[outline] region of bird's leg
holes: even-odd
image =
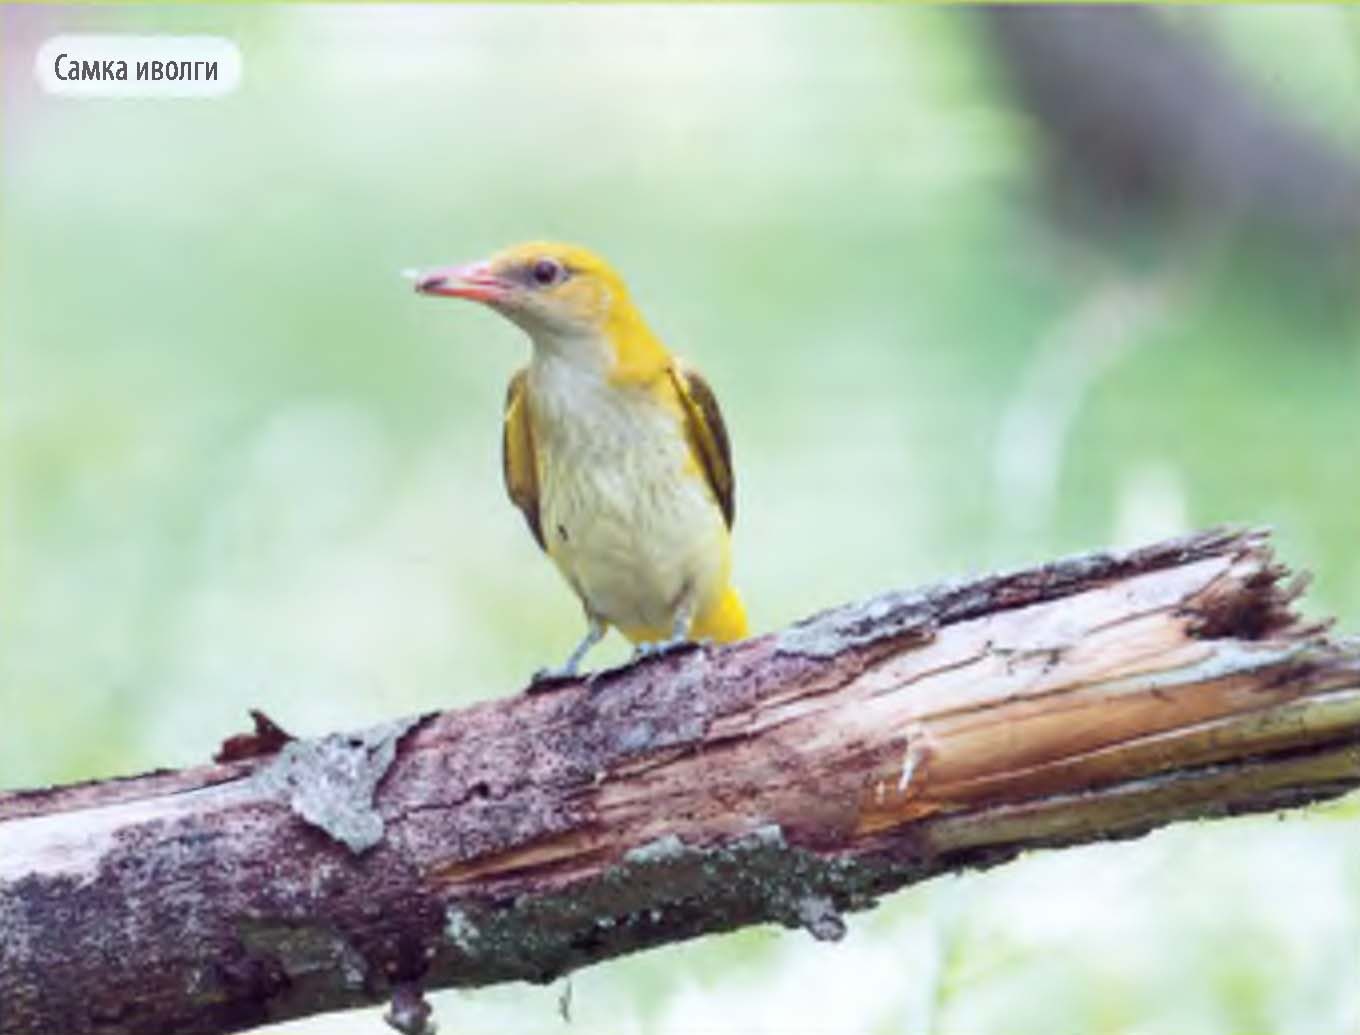
[[[581,663],[585,656],[606,634],[606,626],[599,618],[587,614],[588,628],[585,635],[572,651],[564,663],[559,667],[541,669],[534,674],[530,686],[530,691],[540,684],[560,681],[574,678],[577,674]]]
[[[690,637],[690,630],[697,605],[693,591],[687,587],[676,609],[670,638],[663,640],[638,644],[634,649],[633,660],[662,655],[678,649],[694,645]]]

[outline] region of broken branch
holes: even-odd
[[[1083,555],[1034,569],[873,598],[727,648],[677,651],[553,690],[310,741],[272,734],[214,766],[0,796],[0,1031],[5,1034],[190,1032],[207,1035],[379,1000],[396,990],[419,1004],[418,988],[545,981],[624,952],[768,921],[834,940],[844,932],[843,914],[937,873],[1002,862],[1027,849],[1129,837],[1180,819],[1298,806],[1360,787],[1360,643],[1331,639],[1292,610],[1302,584],[1286,581],[1261,532],[1212,531],[1124,553]]]

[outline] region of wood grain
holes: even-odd
[[[0,1034],[218,1033],[380,1000],[400,990],[550,979],[621,953],[766,921],[836,938],[843,913],[936,873],[998,863],[1028,849],[1134,836],[1174,820],[1301,805],[1360,787],[1360,647],[1296,616],[1292,601],[1302,588],[1272,559],[1264,532],[1216,530],[1123,553],[1087,554],[1035,568],[864,600],[724,649],[690,648],[539,693],[308,741],[271,734],[217,764],[127,779],[0,795]]]

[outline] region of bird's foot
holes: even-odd
[[[598,618],[590,617],[587,633],[561,666],[537,670],[525,691],[530,694],[550,691],[578,679],[580,664],[588,651],[604,637],[606,628]]]
[[[540,668],[533,673],[525,692],[529,694],[545,693],[562,687],[580,678],[579,666],[565,665],[557,666]]]
[[[661,641],[646,642],[635,645],[630,663],[641,661],[650,658],[656,658],[703,648],[711,644],[711,639],[695,640],[683,635],[677,635]]]

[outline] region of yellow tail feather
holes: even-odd
[[[749,633],[747,618],[742,600],[735,587],[729,585],[716,603],[698,615],[691,628],[690,637],[695,640],[707,639],[720,643],[732,642],[747,637]]]
[[[719,643],[733,642],[748,637],[749,631],[746,614],[742,600],[735,588],[729,585],[715,602],[696,617],[691,626],[689,636],[693,641],[708,640]],[[634,644],[657,642],[667,639],[671,632],[668,628],[637,626],[620,626],[618,630]]]

